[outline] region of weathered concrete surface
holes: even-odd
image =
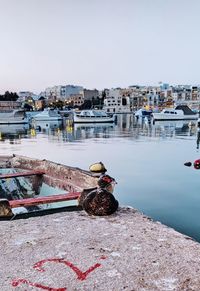
[[[75,212],[61,213],[48,216],[8,222],[0,222],[1,236],[0,244],[1,248],[0,259],[0,291],[25,290],[74,291],[82,290],[86,291],[99,290],[106,291],[139,290],[144,291],[159,290],[200,290],[200,244],[181,234],[159,223],[153,222],[134,209],[122,208],[113,215],[108,217],[90,217],[84,212]],[[37,263],[43,260],[52,260],[43,262]]]

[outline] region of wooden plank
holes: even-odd
[[[73,200],[75,200],[79,198],[81,194],[81,192],[70,192],[72,193],[60,194],[54,195],[42,197],[32,198],[23,199],[17,200],[13,200],[9,201],[10,207],[13,208],[25,206],[31,206],[35,205],[51,203],[58,202]]]
[[[43,171],[29,171],[27,172],[20,172],[8,174],[3,174],[1,175],[0,173],[0,179],[14,178],[18,177],[22,177],[36,175],[42,175],[46,173]]]

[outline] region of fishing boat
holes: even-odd
[[[154,121],[159,120],[159,121],[166,120],[194,120],[198,119],[198,113],[196,113],[190,109],[187,105],[179,105],[174,108],[166,108],[161,111],[162,112],[157,113],[153,112],[152,114],[153,118]]]
[[[73,122],[76,123],[110,123],[115,122],[115,115],[110,115],[104,111],[102,110],[83,110],[81,111],[77,111],[79,112],[74,111],[73,118]]]
[[[26,210],[25,212],[32,213],[32,209],[36,207],[40,214],[46,210],[40,206],[58,202],[76,200],[79,198],[83,190],[93,189],[97,186],[99,175],[93,173],[76,167],[72,167],[52,162],[52,161],[36,159],[18,155],[13,155],[11,156],[0,156],[0,186],[1,190],[0,197],[0,217],[12,218],[15,213],[17,213],[17,209],[21,208]],[[45,184],[49,186],[49,189],[60,189],[61,194],[56,193],[52,193],[52,195],[43,196],[39,195],[41,187]]]
[[[27,124],[29,122],[25,112],[23,109],[17,109],[13,110],[6,110],[0,111],[0,124]]]
[[[62,116],[61,115],[57,110],[51,109],[44,109],[44,110],[34,116],[33,116],[32,120],[35,121],[57,121],[62,120]]]

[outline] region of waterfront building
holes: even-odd
[[[115,89],[105,90],[106,95],[104,99],[104,103],[103,108],[106,112],[111,113],[126,113],[131,112],[130,101],[130,97],[124,95],[122,89],[118,88]]]
[[[0,101],[0,111],[10,110],[15,109],[20,109],[22,104],[21,102],[17,101]]]
[[[46,98],[52,101],[59,100],[57,99],[64,101],[68,99],[71,95],[82,94],[83,92],[83,88],[82,86],[68,85],[59,85],[57,86],[49,87],[45,89],[44,94]]]
[[[84,100],[91,100],[91,101],[96,99],[99,98],[99,91],[96,89],[91,90],[89,89],[84,89],[83,92],[83,96]]]
[[[19,98],[18,99],[19,102],[24,102],[28,100],[30,98],[34,99],[37,98],[38,95],[32,92],[28,91],[20,91],[18,94]]]
[[[67,99],[66,104],[67,105],[74,106],[74,107],[78,106],[78,107],[82,105],[84,102],[83,94],[71,94],[69,98]]]

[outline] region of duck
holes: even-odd
[[[92,189],[86,189],[83,191],[79,200],[79,204],[89,215],[102,216],[110,215],[112,214],[118,209],[119,203],[115,198],[113,194],[112,193],[114,188],[114,184],[116,184],[116,183],[115,179],[108,175],[104,173],[99,177],[97,184],[97,187]]]

